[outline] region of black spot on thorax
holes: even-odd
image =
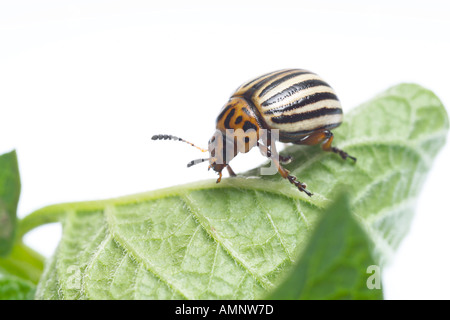
[[[231,119],[235,113],[235,109],[233,109],[235,108],[231,109],[226,118],[224,122],[224,127],[227,129],[231,129],[230,124]]]
[[[252,123],[249,121],[245,121],[244,125],[243,126],[244,133],[245,132],[251,129],[252,129],[256,131],[257,131],[257,126],[256,126]]]

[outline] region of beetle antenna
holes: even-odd
[[[187,164],[187,167],[190,167],[197,164],[202,163],[210,159],[211,158],[203,158],[205,159],[201,159],[193,160]]]
[[[152,138],[152,140],[168,140],[181,141],[186,143],[198,149],[203,152],[208,152],[208,150],[201,148],[188,141],[172,135],[165,135],[161,134],[159,135],[154,135]]]

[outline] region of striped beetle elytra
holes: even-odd
[[[344,151],[332,146],[333,135],[330,130],[340,125],[344,119],[341,104],[333,89],[319,76],[309,71],[302,69],[286,69],[268,73],[253,79],[241,85],[232,95],[219,114],[216,121],[216,132],[209,141],[207,149],[202,149],[183,139],[170,135],[153,135],[152,140],[172,140],[185,142],[199,149],[203,152],[209,152],[211,157],[191,161],[187,167],[209,160],[209,167],[219,174],[218,183],[222,180],[222,169],[226,168],[231,176],[236,176],[228,163],[239,153],[245,153],[257,145],[262,154],[272,160],[281,176],[297,187],[300,191],[305,192],[309,197],[313,194],[306,189],[306,184],[301,182],[281,165],[290,161],[291,157],[283,157],[278,154],[273,140],[302,145],[314,145],[321,144],[323,150],[336,153],[344,159],[350,158],[356,162],[356,158],[349,155]],[[262,131],[266,133],[263,140]]]

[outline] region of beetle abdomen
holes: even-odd
[[[246,83],[237,89],[233,96],[243,96],[269,129],[280,129],[280,141],[285,142],[293,140],[318,130],[334,128],[341,124],[343,117],[341,105],[333,89],[319,76],[309,71],[301,69],[287,69],[266,74]]]

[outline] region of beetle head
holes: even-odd
[[[208,143],[208,150],[210,154],[209,163],[209,168],[211,168],[215,171],[220,173],[236,155],[234,144],[226,139],[226,135],[223,134],[220,130],[216,130],[214,134],[211,138]]]

